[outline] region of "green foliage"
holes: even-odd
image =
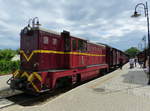
[[[18,54],[20,53],[20,49],[19,47],[16,51],[17,55]]]
[[[135,57],[138,52],[139,52],[141,51],[136,48],[136,47],[132,47],[128,49],[124,52],[127,54],[131,57]]]
[[[4,60],[8,61],[12,59],[12,57],[14,57],[17,53],[17,51],[9,49],[3,49],[5,50],[0,50],[0,60]]]
[[[15,69],[19,69],[20,63],[20,61],[11,61],[1,60],[0,63],[0,72],[1,74],[8,73],[12,73],[10,72],[17,70]]]
[[[0,50],[0,74],[5,74],[10,73],[15,70],[18,69],[19,69],[20,63],[20,61],[11,61],[11,60],[18,52],[17,51],[19,50],[15,51],[17,50],[5,49],[4,50]]]

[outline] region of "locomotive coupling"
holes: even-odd
[[[11,82],[10,87],[12,89],[19,89],[17,90],[21,89],[19,90],[23,89],[26,89],[27,85],[26,82],[26,78],[14,78],[9,81]]]

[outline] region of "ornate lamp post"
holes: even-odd
[[[149,27],[149,17],[148,8],[148,4],[146,1],[146,4],[142,3],[140,3],[135,6],[135,10],[133,15],[130,17],[138,17],[142,14],[139,14],[137,11],[138,6],[143,6],[145,14],[146,20],[147,18],[147,22],[148,36],[148,51],[149,61],[148,59],[149,67],[149,78],[148,85],[150,85],[150,40]]]
[[[146,62],[147,58],[146,47],[146,37],[145,35],[142,39],[142,40],[144,43],[144,57],[145,55],[144,60],[144,66],[142,67],[146,68]]]
[[[142,48],[142,43],[138,43],[138,48],[141,52]]]

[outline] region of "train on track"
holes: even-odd
[[[112,68],[118,67],[120,63],[120,58],[124,65],[128,60],[128,56],[123,52],[117,49],[107,45],[99,43],[98,44],[92,43],[86,40],[71,35],[70,32],[66,31],[59,33],[49,30],[40,27],[38,18],[31,19],[32,23],[31,25],[29,21],[29,24],[21,31],[20,36],[20,58],[21,62],[20,69],[14,72],[12,77],[9,81],[10,87],[13,89],[21,90],[25,92],[30,92],[39,93],[52,90],[58,87],[65,85],[71,85],[99,76],[101,76]]]

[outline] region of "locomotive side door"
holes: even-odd
[[[78,44],[79,58],[78,56],[79,60],[78,58],[79,67],[85,67],[87,64],[87,57],[86,52],[87,54],[87,41],[80,39],[78,40]]]
[[[78,39],[73,37],[71,39],[71,44],[72,48],[71,46],[71,52],[76,53],[78,53]],[[79,63],[78,60],[79,59],[77,54],[71,54],[71,67],[73,68],[78,67],[79,64],[77,63]]]
[[[61,34],[62,38],[63,36],[64,42],[64,53],[65,51],[64,58],[64,68],[70,68],[70,64],[71,66],[70,61],[70,54],[68,54],[66,53],[71,51],[71,43],[70,32],[66,31],[63,31]]]
[[[113,59],[114,57],[113,53],[113,49],[111,47],[110,49],[110,54],[109,58],[110,56],[110,61],[109,62],[111,67],[112,67],[114,63]]]

